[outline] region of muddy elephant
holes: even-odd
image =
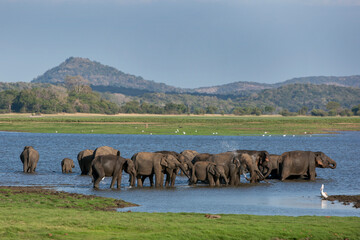
[[[65,158],[61,161],[62,173],[72,173],[72,168],[76,167],[75,166],[73,160],[68,158]]]
[[[170,154],[176,158],[183,166],[185,170],[185,172],[181,171],[182,175],[190,176],[190,169],[192,164],[189,159],[185,156],[174,151],[157,151],[154,153]],[[168,174],[166,174],[166,177],[165,186],[170,186],[168,185],[174,186],[175,181],[177,176],[179,172],[179,166],[178,168]]]
[[[31,173],[35,172],[36,167],[39,160],[39,154],[37,150],[36,150],[31,146],[25,146],[20,156],[20,158],[23,164],[23,172],[27,173]]]
[[[224,167],[221,165],[216,165],[215,163],[211,162],[203,161],[202,161],[195,163],[195,164],[192,169],[192,173],[191,178],[189,182],[191,184],[195,184],[199,181],[209,183],[209,186],[220,186],[220,178],[224,178],[223,179],[226,185],[229,183],[227,176],[226,178]]]
[[[94,150],[91,150],[87,149],[82,151],[77,155],[78,162],[81,170],[81,175],[88,175],[90,171],[91,165],[92,159],[93,161],[93,156]]]
[[[175,169],[179,168],[183,171],[186,172],[183,166],[174,156],[170,154],[166,154],[149,152],[140,152],[133,155],[131,159],[133,160],[135,166],[136,172],[137,186],[142,188],[144,179],[149,176],[150,181],[150,185],[153,186],[153,175],[155,175],[155,187],[163,186],[163,182],[164,174],[171,174]],[[175,185],[174,181],[172,184]]]
[[[238,158],[239,154],[238,154],[231,152],[224,152],[226,153],[213,154],[206,160],[214,163],[218,166],[222,166],[224,168],[225,176],[227,177],[229,184],[233,186],[237,184],[240,180],[239,174],[240,172],[240,162]],[[203,161],[198,161],[201,162]]]
[[[274,179],[279,179],[280,175],[280,163],[281,155],[271,154],[269,156],[269,161],[265,161],[260,164],[259,165],[259,170],[261,171],[265,178]]]
[[[335,169],[337,165],[335,161],[322,152],[302,151],[289,151],[291,152],[286,152],[281,155],[280,163],[281,175],[280,179],[282,181],[286,179],[290,176],[307,176],[311,180],[315,180],[316,176],[315,168],[330,168]]]
[[[131,159],[126,159],[120,156],[112,155],[103,155],[95,158],[92,162],[91,166],[92,170],[93,182],[94,183],[93,187],[97,189],[99,188],[99,184],[101,180],[105,177],[112,177],[112,182],[111,180],[110,188],[114,188],[115,181],[117,181],[117,187],[119,190],[121,186],[122,172],[123,170],[127,173],[133,178],[135,178],[136,173],[135,169],[134,164]]]

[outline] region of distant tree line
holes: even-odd
[[[126,101],[115,103],[109,100],[112,93],[99,93],[92,90],[89,81],[79,76],[67,76],[60,85],[45,84],[30,84],[22,83],[10,84],[0,83],[0,113],[18,112],[41,113],[58,113],[62,112],[73,113],[77,112],[88,113],[102,113],[106,114],[127,113],[166,114],[223,114],[246,115],[263,115],[280,114],[284,116],[306,115],[319,116],[360,116],[358,96],[359,90],[327,86],[314,88],[310,85],[294,85],[290,88],[286,86],[278,89],[266,90],[262,92],[235,98],[221,99],[215,96],[198,96],[186,94],[146,93],[139,97],[127,97]],[[303,96],[299,97],[304,92],[308,93],[316,99],[310,104],[311,99],[307,99]],[[336,100],[326,100],[326,96],[337,96],[331,98]],[[334,91],[338,91],[340,96],[336,95]]]

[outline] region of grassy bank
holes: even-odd
[[[264,116],[221,116],[217,115],[213,116],[189,116],[185,115],[181,116],[145,115],[119,115],[115,116],[93,115],[52,115],[32,116],[29,114],[4,114],[0,116],[0,131],[10,131],[52,133],[93,133],[116,134],[152,134],[175,135],[231,135],[235,136],[240,135],[261,135],[265,133],[273,135],[291,135],[325,133],[336,131],[360,131],[360,117],[288,117],[276,116],[272,117]]]
[[[1,209],[0,220],[0,239],[7,239],[360,239],[360,220],[356,217],[320,217],[310,216],[296,217],[274,216],[232,215],[227,214],[218,219],[205,219],[204,214],[182,213],[150,213],[118,212],[106,211],[114,207],[125,206],[129,203],[120,203],[111,199],[96,197],[83,197],[82,195],[48,192],[44,190],[38,191],[14,188],[0,187],[0,205]],[[102,208],[98,206],[107,206]]]

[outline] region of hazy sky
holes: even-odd
[[[208,0],[31,0],[0,0],[0,82],[29,81],[72,56],[88,58],[137,76],[179,87],[194,87],[218,85],[239,81],[253,81],[267,83],[280,82],[294,77],[313,76],[343,76],[360,74],[360,0]]]

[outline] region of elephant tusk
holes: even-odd
[[[248,179],[245,173],[243,173],[243,175],[247,181],[250,181],[249,177]]]

